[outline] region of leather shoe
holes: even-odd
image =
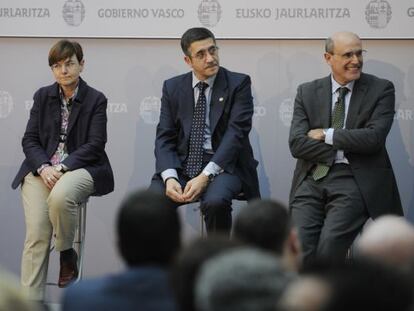
[[[61,257],[60,262],[60,270],[59,274],[58,287],[60,288],[64,288],[77,279],[78,275],[77,258],[77,254],[73,249],[72,255],[68,258],[64,260]]]

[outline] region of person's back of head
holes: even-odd
[[[279,255],[287,257],[289,268],[298,269],[301,254],[300,245],[297,234],[292,225],[287,207],[281,203],[273,200],[267,199],[263,200],[260,199],[252,201],[241,209],[235,220],[234,229],[234,236],[243,241],[257,247],[274,252]]]
[[[306,290],[316,293],[314,292],[319,283],[321,297],[320,297],[317,308],[310,309],[303,304],[300,308],[294,301],[300,299],[298,289],[301,289],[296,285],[296,293],[291,292],[292,288],[288,288],[286,292],[291,294],[290,302],[286,303],[285,296],[280,300],[284,302],[284,308],[279,309],[286,311],[294,310],[299,311],[317,310],[321,311],[374,310],[379,311],[383,310],[408,311],[413,304],[412,283],[408,277],[399,271],[390,267],[374,261],[360,258],[352,261],[342,262],[323,261],[318,260],[307,266],[303,271],[298,283],[308,282],[311,277],[313,280],[313,287]]]
[[[392,215],[387,215],[378,218],[365,229],[356,244],[356,254],[359,256],[363,256],[392,266],[396,268],[411,272],[414,276],[414,226],[408,222],[405,218]]]
[[[239,247],[242,245],[236,240],[229,240],[227,236],[211,235],[206,238],[200,238],[193,241],[181,250],[176,259],[172,271],[173,288],[176,298],[176,299],[181,311],[195,311],[194,292],[195,280],[203,263],[209,259],[230,249]]]
[[[196,287],[195,289],[197,310],[204,311],[269,311],[275,309],[278,299],[287,285],[293,278],[293,274],[285,270],[281,262],[276,256],[258,249],[248,248],[242,248],[228,251],[212,258],[203,265],[196,281]]]
[[[278,254],[282,254],[285,242],[287,239],[291,226],[290,218],[286,207],[282,203],[267,199],[262,200],[258,199],[253,201],[241,208],[234,225],[234,235],[240,239],[248,243],[261,248],[276,252]]]
[[[31,311],[40,310],[40,304],[38,307],[37,302],[33,301],[30,302],[27,298],[23,293],[17,281],[14,276],[0,268],[0,311],[11,311],[9,310],[18,311]]]
[[[117,224],[118,242],[120,253],[129,266],[152,265],[166,266],[170,264],[173,258],[180,246],[180,223],[178,214],[176,209],[170,208],[167,200],[165,196],[145,191],[138,191],[130,195],[124,200],[118,213]]]

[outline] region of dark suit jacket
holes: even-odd
[[[113,191],[114,186],[113,173],[107,156],[104,150],[107,139],[106,125],[107,121],[106,110],[108,101],[102,93],[87,85],[87,83],[80,78],[78,93],[74,100],[67,131],[67,144],[68,156],[62,163],[72,170],[83,168],[90,173],[94,181],[95,195],[103,195]],[[30,113],[30,117],[22,140],[23,150],[26,156],[12,184],[13,189],[17,188],[29,171],[37,176],[37,169],[44,163],[48,162],[58,147],[61,123],[61,100],[59,94],[59,85],[55,83],[51,85],[41,88],[35,93],[33,106]]]
[[[117,311],[133,311],[137,310],[144,311],[175,311],[176,308],[170,287],[168,285],[168,276],[167,271],[156,267],[147,267],[143,268],[136,268],[128,270],[120,274],[99,279],[82,281],[69,287],[65,292],[62,303],[62,311]]]
[[[254,158],[249,139],[249,134],[252,125],[253,107],[250,78],[246,75],[229,71],[224,68],[220,67],[213,86],[210,107],[210,127],[212,135],[212,146],[215,153],[211,160],[229,173],[235,174],[241,179],[243,186],[243,191],[247,199],[260,196],[256,168],[258,163]],[[156,175],[169,168],[182,169],[188,154],[189,141],[194,107],[194,94],[192,86],[192,73],[191,72],[164,81],[161,104],[160,122],[157,127],[155,147],[156,165]]]
[[[330,76],[300,85],[296,96],[292,123],[290,131],[289,144],[292,155],[298,159],[293,179],[290,197],[292,201],[297,188],[306,176],[308,172],[316,163],[333,164],[337,150],[343,150],[370,215],[374,218],[386,213],[403,214],[398,190],[391,164],[385,146],[386,138],[393,122],[395,101],[395,92],[393,84],[389,81],[367,74],[362,73],[360,79],[355,81],[348,112],[345,129],[335,129],[332,146],[307,137],[307,133],[310,129],[330,127],[331,109],[331,80]]]

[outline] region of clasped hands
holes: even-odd
[[[48,189],[51,190],[63,174],[64,173],[60,172],[57,170],[52,166],[47,166],[40,172],[40,176]]]
[[[203,193],[205,189],[208,185],[209,181],[208,177],[205,174],[201,173],[199,175],[188,181],[184,189],[182,188],[180,183],[175,179],[171,178],[166,181],[166,194],[169,198],[175,202],[184,204],[186,203],[190,203],[198,199],[199,196]]]

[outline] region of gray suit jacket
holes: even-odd
[[[294,198],[295,192],[310,170],[317,163],[333,165],[337,149],[343,150],[353,174],[369,213],[372,218],[388,213],[402,215],[402,208],[396,181],[385,145],[386,139],[393,121],[395,102],[395,92],[393,84],[389,81],[365,73],[355,82],[348,112],[345,129],[338,129],[334,131],[333,146],[307,137],[307,132],[312,129],[319,128],[329,128],[331,116],[331,80],[330,76],[300,85],[296,96],[293,117],[290,131],[289,144],[292,155],[298,159],[294,174],[290,196],[290,202]]]

